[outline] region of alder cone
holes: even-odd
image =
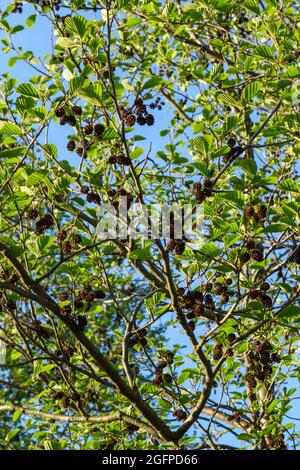
[[[64,241],[62,245],[62,250],[64,254],[67,254],[71,252],[72,248],[72,246],[70,242],[68,241]]]
[[[126,115],[125,122],[128,127],[133,127],[136,122],[136,119],[134,115],[132,114],[129,114],[127,117]]]
[[[76,115],[81,116],[83,111],[82,112],[82,108],[80,106],[76,105],[72,107],[72,112]]]
[[[82,156],[84,151],[85,150],[81,147],[77,147],[76,150],[77,155]]]
[[[39,214],[37,210],[35,209],[33,209],[29,211],[28,214],[27,213],[29,219],[35,220],[38,216]]]
[[[58,240],[65,240],[67,237],[67,231],[63,229],[59,231],[57,237]]]
[[[253,206],[249,206],[244,209],[244,215],[247,217],[252,218],[255,214],[255,210]]]
[[[163,379],[162,373],[161,375],[160,373],[156,375],[152,382],[155,385],[160,385],[162,383]]]
[[[195,318],[196,314],[195,316],[195,312],[191,311],[186,314],[186,318],[190,320],[194,318]]]
[[[84,330],[88,323],[87,318],[81,315],[80,315],[77,320],[77,324],[78,328],[82,331]]]
[[[185,291],[185,289],[183,288],[178,288],[177,290],[177,294],[180,298],[181,297],[184,295]]]
[[[237,336],[233,333],[229,333],[227,337],[227,341],[228,339],[229,343],[233,343],[235,341],[236,337]]]
[[[95,124],[94,128],[93,128],[95,135],[101,135],[103,134],[105,130],[105,126],[103,124],[99,123],[100,124]]]
[[[263,261],[264,257],[262,252],[259,250],[255,249],[250,251],[250,257],[254,260],[259,262]]]
[[[85,125],[84,132],[86,135],[90,135],[93,134],[94,130],[94,128],[92,124],[88,124],[86,127]]]
[[[262,204],[259,208],[259,209],[256,214],[259,220],[264,219],[266,217],[267,213],[267,209],[266,205]]]
[[[138,116],[136,120],[137,123],[142,126],[146,124],[146,119],[142,116]]]
[[[106,297],[106,293],[103,291],[99,289],[95,291],[94,294],[96,299],[104,299]]]
[[[12,311],[16,310],[16,302],[14,300],[10,299],[8,299],[6,303],[6,306],[8,310]]]
[[[166,366],[167,368],[167,362],[165,360],[161,360],[161,362],[160,360],[156,367],[156,372],[158,373],[162,371]]]
[[[62,307],[61,306],[60,312],[63,317],[66,317],[70,315],[72,311],[71,306],[67,305]]]
[[[80,189],[81,193],[87,195],[90,190],[91,189],[87,186],[84,185],[80,187]]]
[[[202,187],[202,184],[200,182],[193,184],[193,189],[196,199],[200,202],[204,201],[205,197],[205,191]]]
[[[185,421],[187,418],[187,414],[184,410],[178,409],[173,411],[173,415],[177,418],[178,421]]]
[[[67,149],[70,151],[74,151],[76,147],[76,145],[75,141],[70,140],[67,145]]]
[[[242,253],[239,258],[240,262],[242,265],[247,263],[250,259],[251,258],[249,253],[247,252],[243,253]]]
[[[91,191],[87,195],[87,201],[90,203],[95,203],[99,205],[101,202],[100,196],[96,193]]]
[[[206,292],[207,291],[208,292],[212,290],[213,286],[214,285],[210,282],[207,282],[204,288]]]
[[[204,315],[205,311],[204,306],[202,305],[197,305],[194,311],[195,316],[198,318]]]
[[[145,119],[145,121],[148,126],[152,126],[154,123],[155,122],[154,117],[152,114],[146,114]]]
[[[268,295],[260,293],[259,295],[258,293],[257,300],[260,302],[267,308],[271,308],[273,304],[272,298]]]
[[[171,375],[167,373],[165,374],[164,374],[163,378],[166,383],[172,383],[172,379],[173,380]]]
[[[255,241],[250,239],[250,240],[247,241],[246,246],[248,250],[251,250],[255,248]]]
[[[217,295],[221,295],[223,293],[224,289],[221,283],[215,283],[214,285],[215,291]]]
[[[234,356],[234,352],[232,348],[230,347],[226,349],[226,352],[225,352],[228,357],[232,357]]]
[[[222,343],[217,343],[219,344],[215,345],[213,352],[213,358],[214,360],[218,360],[222,358],[223,354],[223,347]]]
[[[249,297],[252,299],[257,299],[260,294],[260,291],[255,289],[251,290],[249,293]]]
[[[76,120],[75,116],[71,115],[67,115],[66,117],[66,121],[69,125],[73,127],[76,126]]]
[[[68,294],[66,293],[62,293],[60,294],[59,295],[59,300],[64,301],[68,299]]]
[[[110,198],[114,198],[116,196],[117,192],[115,189],[111,188],[110,187],[107,191],[108,197]]]
[[[229,138],[228,142],[227,140],[227,145],[230,147],[234,147],[236,144],[236,139],[234,138]]]
[[[292,261],[299,265],[300,263],[300,246],[298,246],[294,251],[291,257],[291,261]]]
[[[64,108],[60,107],[61,108],[57,108],[55,112],[55,115],[60,118],[66,114],[66,113]]]
[[[171,240],[167,243],[166,248],[166,250],[169,251],[173,251],[176,247],[176,242],[175,240]]]
[[[81,235],[77,234],[72,237],[72,241],[76,246],[76,244],[80,244],[82,242],[82,238]]]
[[[175,253],[178,255],[182,255],[185,249],[185,243],[182,241],[177,241],[175,247]]]
[[[254,374],[249,372],[248,372],[245,377],[248,386],[251,390],[253,389],[257,386],[257,382]]]

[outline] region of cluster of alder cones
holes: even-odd
[[[254,204],[250,204],[244,208],[244,214],[248,221],[253,219],[253,220],[258,223],[263,223],[267,215],[267,208],[266,204],[259,204],[258,206]]]
[[[241,252],[239,258],[240,264],[243,265],[245,264],[251,259],[255,261],[260,262],[264,260],[263,247],[261,243],[257,242],[256,242],[250,238],[246,241],[246,247]]]
[[[198,182],[194,183],[193,187],[193,191],[196,198],[198,202],[203,202],[206,198],[211,196],[212,193],[213,181],[209,179],[205,178],[203,182],[204,183]]]
[[[251,390],[255,388],[259,382],[264,382],[271,377],[273,371],[272,364],[280,362],[280,355],[276,352],[272,353],[273,347],[268,340],[255,340],[253,345],[253,349],[248,352],[247,356],[251,366],[245,377],[248,386]]]
[[[147,109],[147,105],[146,105],[141,97],[138,97],[135,101],[134,106],[130,108],[121,107],[122,118],[125,123],[127,127],[133,127],[136,123],[142,126],[146,125],[151,126],[154,124],[155,120],[153,114],[149,113]],[[152,105],[152,109],[154,109],[153,107]]]
[[[236,334],[232,332],[228,334],[225,343],[221,342],[217,343],[214,347],[213,352],[213,358],[214,360],[218,360],[222,358],[224,354],[224,347],[227,347],[226,348],[225,352],[226,356],[231,357],[235,354],[234,353],[232,346],[236,339]]]
[[[171,374],[167,373],[163,373],[164,369],[172,364],[173,364],[174,358],[174,353],[168,350],[160,360],[156,366],[155,371],[156,374],[152,382],[153,384],[158,386],[162,384],[163,382],[167,383],[171,383],[173,379],[172,378]]]
[[[93,289],[90,285],[86,285],[83,289],[76,294],[73,304],[74,304],[74,309],[76,310],[84,307],[84,302],[86,302],[87,310],[89,309],[93,301],[100,299],[105,299],[106,294],[103,290],[99,289]],[[84,315],[77,315],[73,312],[73,308],[71,303],[63,305],[60,309],[60,314],[70,323],[72,323],[78,327],[82,332],[88,324],[87,319]],[[59,295],[59,299],[64,302],[68,299],[68,293],[62,293]]]

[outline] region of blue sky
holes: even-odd
[[[11,15],[9,21],[16,25],[23,24],[25,29],[13,36],[13,43],[16,48],[22,47],[23,52],[30,50],[43,61],[43,57],[51,51],[51,32],[48,20],[39,16],[35,24],[32,28],[27,28],[25,24],[26,19],[29,15],[34,13],[33,7],[29,5],[25,5],[23,14],[19,14]],[[138,144],[144,145],[147,152],[151,141],[152,153],[154,155],[156,151],[160,149],[168,142],[167,138],[159,137],[159,131],[168,127],[170,118],[170,108],[167,105],[161,113],[156,112],[157,124],[150,128],[144,127],[140,129],[139,134],[145,136],[146,140]],[[15,54],[10,54],[4,55],[2,52],[0,63],[0,73],[9,72],[21,82],[26,82],[35,73],[31,67],[27,65],[22,61],[17,61],[13,68],[10,68],[7,63],[9,58]],[[54,123],[51,127],[49,138],[49,142],[53,141],[58,147],[60,154],[60,159],[67,159],[72,163],[77,163],[77,159],[66,150],[67,136],[68,133],[66,129]],[[182,343],[182,335],[179,334],[176,328],[170,328],[169,331],[171,340],[174,344],[178,342]],[[231,437],[226,437],[224,443],[241,446],[240,442]],[[290,415],[299,414],[300,408],[299,399],[295,407],[295,412],[290,411]],[[1,0],[1,8],[12,3],[8,0]],[[290,381],[289,386],[297,386],[296,381]],[[217,390],[215,399],[219,398]]]

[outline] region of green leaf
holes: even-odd
[[[102,139],[104,141],[108,141],[116,139],[118,137],[118,133],[116,132],[114,128],[110,127],[104,131],[104,133]]]
[[[86,81],[87,80],[83,77],[75,77],[69,81],[69,88],[71,95],[76,95],[77,92],[82,89]]]
[[[275,224],[270,224],[265,227],[262,231],[264,233],[279,233],[285,231],[287,227],[287,225],[278,223],[273,223]]]
[[[212,243],[210,242],[202,246],[199,253],[196,252],[195,255],[196,259],[201,259],[205,258],[209,261],[210,261],[217,257],[222,253],[222,249],[221,249]]]
[[[70,49],[79,48],[79,44],[76,44],[72,38],[60,37],[57,40],[57,45],[63,48],[63,49],[66,48]]]
[[[17,56],[13,56],[15,57],[11,57],[8,61],[8,65],[9,67],[13,67],[15,64],[19,59],[19,57]]]
[[[24,26],[20,25],[15,25],[17,26],[13,26],[10,30],[10,33],[13,34],[14,34],[20,31],[24,30]]]
[[[18,420],[22,413],[22,411],[20,410],[16,410],[14,413],[12,418],[14,422]]]
[[[162,80],[160,77],[153,77],[151,78],[145,82],[142,88],[143,90],[148,89],[152,89],[157,86],[161,84]]]
[[[229,191],[223,194],[222,195],[222,199],[225,199],[232,202],[233,203],[232,205],[236,206],[239,208],[243,208],[244,204],[244,200],[240,191]]]
[[[147,308],[150,312],[153,311],[154,307],[160,303],[161,301],[165,299],[165,294],[160,292],[155,292],[152,296],[145,299],[145,303],[147,307]]]
[[[130,28],[139,24],[143,21],[141,18],[135,17],[131,17],[127,20],[126,25],[127,26],[125,27]]]
[[[205,155],[206,155],[207,150],[206,148],[205,141],[203,137],[198,137],[194,139],[193,138],[192,144],[193,146],[200,154]]]
[[[212,146],[212,137],[209,135],[205,135],[207,136],[199,136],[192,140],[192,145],[194,149],[198,151],[201,155],[207,155]]]
[[[152,259],[152,255],[150,251],[150,248],[139,248],[137,249],[132,251],[129,256],[129,259],[145,260],[149,260]]]
[[[0,134],[17,135],[22,135],[22,132],[20,128],[16,125],[15,124],[6,122],[0,121]]]
[[[142,148],[135,148],[132,152],[130,156],[131,160],[135,160],[136,159],[141,155],[144,153],[144,149]]]
[[[130,91],[134,91],[135,89],[134,85],[131,83],[130,82],[128,78],[126,78],[122,80],[122,84],[124,87],[125,88]]]
[[[91,104],[101,106],[102,104],[102,88],[100,82],[96,82],[92,84],[79,90],[78,95],[82,98],[86,100]]]
[[[280,189],[286,190],[287,191],[296,192],[300,193],[300,186],[295,180],[289,179],[287,179],[279,183],[277,187]]]
[[[43,442],[45,450],[55,451],[56,450],[61,450],[61,445],[59,441],[50,440],[46,440]]]
[[[18,97],[16,101],[16,107],[19,112],[22,113],[29,110],[35,106],[35,102],[33,98],[31,97],[27,97],[22,95]]]
[[[224,133],[228,133],[234,129],[236,129],[238,126],[240,122],[237,116],[228,116],[228,117],[225,122],[223,126],[224,132]]]
[[[47,157],[51,156],[55,158],[56,158],[58,154],[58,152],[57,148],[55,144],[44,144],[46,145],[42,145],[42,152],[46,158]]]
[[[238,108],[238,109],[241,108],[240,104],[228,93],[218,94],[217,98],[219,102],[224,104],[227,106]]]
[[[7,149],[0,151],[0,159],[3,158],[8,158],[17,157],[23,153],[26,149],[26,147],[18,146],[20,147],[16,147],[8,149]]]
[[[30,16],[26,19],[26,26],[29,28],[33,27],[36,21],[36,19],[37,15],[35,14],[34,14]]]
[[[247,0],[243,5],[245,8],[253,12],[258,15],[260,15],[260,13],[259,2],[256,0]]]
[[[245,86],[245,87],[242,91],[241,95],[241,99],[243,106],[247,105],[258,93],[259,91],[262,87],[262,83],[257,81],[254,81],[249,84]]]
[[[44,361],[42,360],[38,360],[34,362],[34,370],[33,375],[34,379],[37,379],[39,375],[39,374],[44,373],[50,372],[55,366],[54,364],[44,364]]]
[[[257,172],[257,165],[254,159],[248,158],[244,159],[239,159],[237,162],[238,165],[245,171],[248,176],[255,176]]]
[[[172,407],[172,403],[171,403],[168,401],[162,398],[158,398],[158,402],[159,406],[165,410],[170,410]]]
[[[274,46],[259,46],[255,48],[254,49],[254,54],[269,60],[269,61],[274,62],[276,61],[275,56],[275,52],[276,50]]]
[[[67,29],[72,32],[76,35],[83,39],[87,32],[88,25],[88,21],[84,17],[77,15],[78,16],[71,17],[67,17],[64,22]]]
[[[36,171],[30,174],[27,179],[26,182],[27,187],[31,187],[38,186],[43,180],[44,182],[47,174],[47,171],[45,170],[39,170],[41,171]]]
[[[6,434],[5,441],[11,442],[10,441],[19,433],[19,429],[15,429],[10,431]]]
[[[270,413],[274,410],[274,409],[280,402],[280,400],[278,399],[274,399],[271,403],[267,408],[267,412]]]
[[[34,98],[39,99],[39,94],[36,88],[32,85],[28,83],[23,83],[18,86],[16,90],[19,94],[26,96],[28,96]]]
[[[281,310],[279,316],[282,317],[294,317],[300,315],[300,306],[289,305]]]

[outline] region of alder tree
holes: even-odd
[[[4,0],[0,6],[1,74],[0,97],[0,327],[1,354],[0,377],[0,449],[98,449],[225,449],[296,449],[299,442],[297,380],[300,372],[297,356],[300,305],[299,178],[300,54],[299,3],[288,0],[208,0],[178,1],[142,0]],[[120,237],[103,239],[97,233],[99,207],[108,203],[118,210],[121,197],[127,197],[127,205],[194,205],[203,209],[203,225],[200,239],[174,238],[172,218],[169,238]],[[22,41],[31,34],[36,47],[48,45],[47,55],[27,50]]]

